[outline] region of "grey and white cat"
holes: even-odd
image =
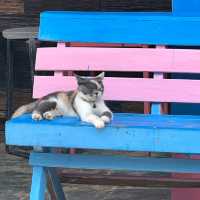
[[[37,120],[47,119],[50,120],[58,116],[79,116],[82,121],[91,123],[97,128],[104,128],[105,124],[110,122],[112,118],[112,113],[105,103],[103,99],[104,86],[103,85],[104,71],[96,77],[90,77],[75,75],[77,80],[78,86],[77,90],[65,92],[58,92],[52,93],[37,100],[29,104],[22,106],[16,110],[12,116],[13,119],[23,114],[28,113],[32,113],[32,119]]]

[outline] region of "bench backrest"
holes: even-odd
[[[200,103],[200,80],[163,79],[162,73],[200,73],[200,50],[169,49],[159,48],[115,48],[81,47],[66,47],[63,45],[58,45],[58,47],[40,48],[37,50],[36,69],[38,71],[54,71],[54,76],[35,76],[34,84],[33,97],[38,98],[46,94],[59,90],[68,90],[76,88],[76,82],[73,76],[64,76],[63,71],[97,71],[144,72],[154,72],[154,78],[146,78],[106,77],[104,82],[105,86],[105,99],[109,100],[132,101],[168,102],[181,102]]]
[[[172,45],[174,40],[183,45],[187,43],[191,44],[194,42],[187,39],[191,37],[184,37],[179,40],[182,35],[171,35],[173,29],[177,23],[183,25],[184,30],[186,30],[184,23],[192,23],[191,19],[196,21],[196,18],[183,18],[183,24],[181,17],[177,18],[172,16],[155,14],[149,15],[142,14],[142,19],[140,14],[118,13],[53,12],[48,12],[41,15],[40,24],[39,39],[46,40],[53,39],[54,41],[75,42],[103,42],[110,45],[109,47],[97,47],[93,46],[87,47],[66,47],[65,43],[59,42],[57,47],[38,48],[36,60],[36,71],[54,71],[54,76],[35,76],[34,81],[33,97],[38,98],[51,92],[59,90],[70,90],[76,88],[76,82],[74,76],[65,76],[63,72],[80,71],[98,71],[121,72],[153,72],[153,78],[113,77],[106,77],[104,81],[105,87],[105,100],[164,102],[200,103],[200,80],[168,79],[164,78],[164,73],[200,73],[200,51],[197,49],[167,49],[162,46],[158,46],[162,40],[165,45],[168,40]],[[155,42],[156,48],[139,48],[131,47],[132,44],[140,44],[143,35],[147,42]],[[176,22],[168,31],[166,35],[164,34],[166,24],[172,24]],[[149,22],[148,27],[152,35],[149,38],[144,25]],[[118,48],[122,40],[126,42],[125,48]],[[118,43],[112,47],[109,43]],[[139,24],[142,29],[138,29],[137,24]],[[193,31],[189,34],[197,33]],[[162,17],[161,21],[157,21]],[[136,29],[132,24],[136,25]],[[158,38],[156,34],[160,34]]]

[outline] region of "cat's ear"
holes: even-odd
[[[101,73],[94,78],[98,80],[98,81],[102,81],[104,79],[105,73],[106,72],[103,72]]]
[[[78,83],[79,84],[81,84],[85,82],[85,78],[75,73],[74,72],[74,76],[75,76]]]

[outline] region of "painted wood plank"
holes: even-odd
[[[194,14],[198,15],[200,10],[200,1],[198,0],[185,1],[181,0],[173,0],[172,3],[172,8],[173,14],[178,15],[182,14],[183,13],[188,13],[188,15],[196,15]]]
[[[105,89],[105,93],[104,97],[106,100],[135,101],[140,101],[163,102],[177,102],[200,103],[200,80],[187,80],[165,79],[161,80],[157,79],[139,78],[105,78],[104,81]],[[33,97],[38,98],[55,91],[64,91],[71,90],[76,88],[76,81],[74,77],[66,76],[35,76],[34,79]],[[118,94],[120,90],[120,95]]]
[[[172,60],[173,52],[167,51],[158,51],[154,49],[122,48],[105,48],[75,47],[60,49],[62,48],[41,48],[37,49],[36,70],[91,70],[122,71],[144,71],[144,67],[148,71],[151,67],[150,71],[158,70],[159,66],[170,67]]]
[[[120,126],[126,128],[131,127],[129,128],[138,127],[156,128],[183,129],[192,129],[199,130],[200,128],[200,116],[182,115],[158,115],[153,114],[149,115],[130,113],[114,113],[114,118],[112,122],[113,123],[106,125],[109,127],[111,126],[116,127]],[[61,125],[61,124],[65,125],[65,123],[71,126],[91,126],[88,124],[80,121],[78,117],[73,117],[55,118],[53,121],[43,120],[39,122],[32,120],[30,115],[26,114],[18,118],[8,121],[8,123],[14,124],[19,123],[19,124],[28,123],[33,124],[33,127],[36,124],[40,125],[42,124],[47,125],[50,123],[57,125]]]
[[[152,103],[151,108],[151,114],[156,114],[160,115],[162,112],[162,104],[160,103]],[[162,73],[156,72],[158,73],[153,73],[153,78],[156,80],[163,80],[164,78],[164,74]],[[160,48],[160,49],[165,47],[163,47],[159,46],[155,48]]]
[[[182,14],[182,16],[173,15],[172,13],[154,13],[112,12],[58,12],[60,11],[54,12],[45,12],[40,15],[40,21],[39,40],[57,41],[80,42],[112,43],[121,43],[144,44],[167,45],[191,45],[200,46],[200,16],[189,16]]]
[[[200,184],[200,181],[197,179],[193,179],[189,178],[185,179],[181,179],[169,177],[162,177],[164,176],[159,177],[155,174],[156,175],[146,176],[130,175],[130,173],[126,174],[122,172],[118,172],[114,171],[106,175],[104,171],[95,173],[81,171],[78,169],[74,169],[72,170],[65,170],[64,174],[63,172],[62,174],[62,178],[63,182],[71,184],[80,184],[97,185],[101,185],[122,186],[142,187],[159,188],[181,188],[181,189],[190,187],[191,188],[199,188]]]
[[[133,157],[121,155],[122,156],[112,155],[83,155],[79,154],[71,155],[56,154],[42,153],[31,153],[29,163],[31,165],[35,165],[53,167],[70,168],[77,169],[75,168],[82,169],[95,169],[100,170],[104,169],[109,170],[132,171],[141,171],[158,172],[162,171],[163,172],[168,172],[191,173],[200,173],[200,160],[185,159],[165,158],[151,158]]]
[[[35,70],[51,70],[55,71],[62,70],[80,70],[103,71],[142,71],[159,72],[163,72],[200,73],[200,50],[182,49],[163,49],[141,48],[102,48],[78,47],[56,48],[38,48],[37,50],[36,65]]]
[[[44,200],[45,198],[46,182],[46,178],[45,171],[44,167],[38,166],[33,166],[33,169],[32,182],[30,196],[30,200]]]
[[[61,118],[57,118],[52,121],[43,120],[39,122],[33,121],[29,115],[25,115],[15,119],[11,120],[6,123],[6,144],[10,145],[27,146],[59,147],[70,148],[106,149],[113,150],[138,151],[168,152],[191,153],[200,153],[200,144],[199,146],[200,136],[199,132],[200,128],[200,120],[199,116],[182,116],[152,115],[130,114],[124,113],[126,114],[115,114],[112,123],[107,125],[105,129],[96,129],[92,126],[86,123],[82,122],[77,118],[67,117]]]

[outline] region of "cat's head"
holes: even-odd
[[[103,80],[104,76],[104,72],[102,72],[102,73],[98,75],[93,77],[81,76],[75,74],[77,80],[78,86],[78,91],[85,100],[90,102],[90,101],[94,102],[98,99],[102,97],[104,91]]]

